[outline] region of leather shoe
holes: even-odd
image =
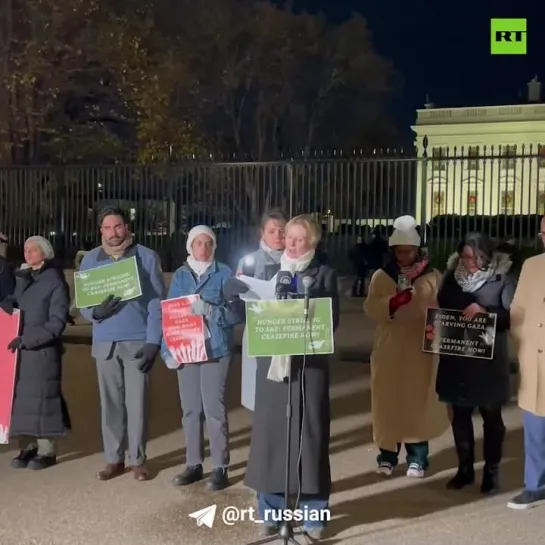
[[[203,469],[201,465],[196,466],[187,466],[185,470],[180,474],[173,478],[173,483],[177,486],[186,486],[197,482],[203,480]]]

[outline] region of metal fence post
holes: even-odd
[[[427,245],[428,240],[427,233],[427,203],[428,205],[427,192],[428,166],[428,154],[427,150],[428,144],[428,137],[424,136],[422,144],[423,144],[423,150],[421,162],[422,169],[420,182],[421,184],[420,207],[420,220],[421,240],[423,245]]]

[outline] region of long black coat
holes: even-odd
[[[14,298],[17,308],[21,310],[23,348],[20,352],[11,425],[11,436],[53,437],[64,435],[69,427],[69,419],[61,388],[62,376],[62,345],[61,338],[66,326],[69,313],[70,301],[69,289],[62,271],[46,263],[38,272],[28,269],[17,271],[17,280]]]
[[[305,408],[301,462],[298,470],[298,459],[302,416],[301,373],[302,357],[292,357],[292,373],[291,404],[292,409],[290,463],[290,494],[298,493],[298,473],[301,477],[301,493],[306,494],[330,494],[331,480],[329,456],[330,424],[329,369],[327,356],[306,357],[304,377]],[[286,433],[286,409],[288,390],[287,382],[275,382],[267,379],[271,358],[257,358],[256,398],[249,458],[244,483],[249,487],[261,493],[283,493],[285,485]],[[315,259],[304,273],[297,276],[299,286],[303,276],[311,276],[314,280],[310,293],[311,298],[332,297],[333,325],[335,330],[339,321],[339,303],[336,272]],[[272,265],[266,269],[266,279],[271,279],[279,269],[279,265]]]
[[[436,390],[441,400],[448,403],[469,406],[481,406],[506,403],[510,397],[510,372],[508,346],[510,319],[509,311],[516,287],[516,281],[511,272],[511,262],[507,254],[497,253],[494,257],[495,274],[479,289],[472,293],[465,293],[455,280],[454,271],[458,263],[458,255],[451,256],[437,297],[439,308],[461,310],[475,302],[488,311],[497,314],[495,348],[492,360],[454,356],[440,356],[436,386]]]
[[[0,256],[0,301],[3,301],[11,297],[15,288],[15,278],[14,273],[11,267],[6,259],[2,256]]]

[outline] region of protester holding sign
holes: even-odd
[[[452,427],[458,458],[458,472],[446,485],[451,489],[460,489],[475,482],[474,463],[475,459],[472,415],[477,406],[483,419],[484,439],[484,456],[485,464],[481,489],[482,493],[495,493],[499,488],[498,474],[505,434],[505,428],[502,417],[502,406],[510,399],[510,374],[508,354],[508,333],[510,326],[509,311],[516,287],[516,281],[510,272],[512,264],[508,255],[496,251],[494,244],[486,234],[469,232],[459,244],[457,253],[451,256],[438,294],[438,304],[441,309],[462,311],[468,320],[480,320],[485,313],[496,314],[496,328],[492,360],[464,355],[440,355],[436,389],[441,400],[452,407]]]
[[[292,429],[293,439],[291,443],[289,493],[295,497],[300,493],[300,507],[307,512],[328,508],[331,486],[329,453],[330,425],[329,381],[328,355],[308,355],[304,361],[302,356],[280,356],[258,358],[255,406],[250,452],[244,484],[258,492],[258,510],[261,519],[269,519],[262,529],[270,535],[278,530],[278,523],[270,521],[270,513],[283,508],[286,447],[286,403],[288,391],[284,378],[291,368],[293,379],[291,386],[292,406]],[[337,328],[339,321],[339,301],[336,271],[316,260],[315,250],[321,235],[320,229],[313,217],[308,214],[291,219],[286,226],[286,248],[277,267],[266,268],[265,279],[271,280],[279,270],[288,272],[296,277],[297,293],[302,294],[303,278],[310,278],[309,298],[331,298],[333,330]],[[304,520],[304,525],[306,533],[317,540],[324,532],[325,521]],[[244,292],[243,284],[236,279],[225,286],[230,299]],[[305,362],[304,373],[302,378],[302,363]],[[303,403],[305,418],[301,418]],[[301,386],[304,381],[304,396]]]
[[[434,305],[441,274],[431,266],[420,251],[420,239],[414,218],[405,215],[394,222],[394,231],[389,240],[392,260],[373,274],[364,306],[366,314],[376,322],[375,334],[371,362],[371,381],[373,428],[374,440],[380,451],[377,460],[379,473],[390,477],[398,463],[399,454],[403,444],[406,451],[409,477],[422,478],[428,468],[429,440],[439,436],[448,428],[448,420],[445,408],[439,403],[435,389],[437,366],[437,356],[422,353],[422,334],[427,308]]]
[[[11,436],[19,436],[20,452],[11,465],[18,469],[25,468],[41,470],[57,464],[55,439],[64,436],[71,427],[67,407],[62,395],[62,336],[68,321],[70,301],[69,287],[62,271],[53,265],[54,252],[50,243],[41,236],[33,236],[26,240],[24,247],[25,264],[16,273],[16,286],[12,299],[14,305],[22,314],[20,335],[11,340],[8,347],[12,352],[19,351],[19,360],[10,430]],[[4,305],[4,310],[10,310]]]
[[[229,446],[229,431],[225,396],[233,339],[233,327],[239,321],[228,306],[223,294],[223,285],[233,275],[229,267],[215,260],[216,236],[209,227],[201,225],[193,228],[188,235],[186,248],[189,255],[185,263],[174,273],[167,299],[199,296],[191,303],[191,314],[203,317],[207,333],[205,341],[208,360],[189,362],[178,366],[178,383],[183,416],[182,423],[186,438],[186,470],[174,478],[174,484],[184,486],[203,480],[203,412],[206,419],[209,435],[210,447],[214,468],[208,482],[208,489],[221,490],[228,486]],[[177,368],[176,355],[169,348],[164,339],[161,353],[169,368]]]
[[[88,278],[81,283],[89,290],[80,292],[83,298],[96,299],[98,292],[103,302],[81,309],[81,313],[93,326],[93,340],[92,355],[96,359],[102,414],[102,432],[107,466],[96,475],[99,480],[106,481],[125,472],[124,442],[127,435],[130,463],[135,479],[143,482],[150,477],[145,465],[146,458],[147,396],[150,371],[159,352],[162,334],[161,325],[161,303],[166,291],[159,258],[154,251],[134,242],[123,211],[117,208],[107,208],[98,215],[103,244],[84,255],[78,275],[87,274]],[[105,270],[107,275],[99,274]]]
[[[287,220],[284,214],[279,211],[269,211],[262,216],[261,223],[261,237],[259,249],[243,257],[238,264],[236,275],[243,275],[260,279],[265,279],[265,269],[270,266],[277,266],[284,250],[284,231]],[[256,359],[247,355],[247,331],[245,330],[243,336],[241,388],[241,401],[243,406],[251,410],[255,408],[255,388],[257,364]]]

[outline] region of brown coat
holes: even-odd
[[[527,259],[523,264],[516,292],[511,307],[511,333],[517,347],[520,372],[520,383],[518,397],[519,407],[535,415],[545,417],[545,284],[542,280],[545,276],[545,254]]]
[[[371,361],[371,384],[374,443],[380,448],[395,451],[398,443],[410,443],[426,441],[441,435],[449,427],[446,406],[439,402],[435,389],[438,357],[421,352],[425,322],[426,309],[434,304],[441,275],[438,271],[431,269],[413,282],[414,294],[411,302],[398,310],[392,319],[389,313],[389,300],[396,293],[397,285],[393,278],[382,269],[373,274],[364,307],[366,314],[377,322],[376,326]]]

